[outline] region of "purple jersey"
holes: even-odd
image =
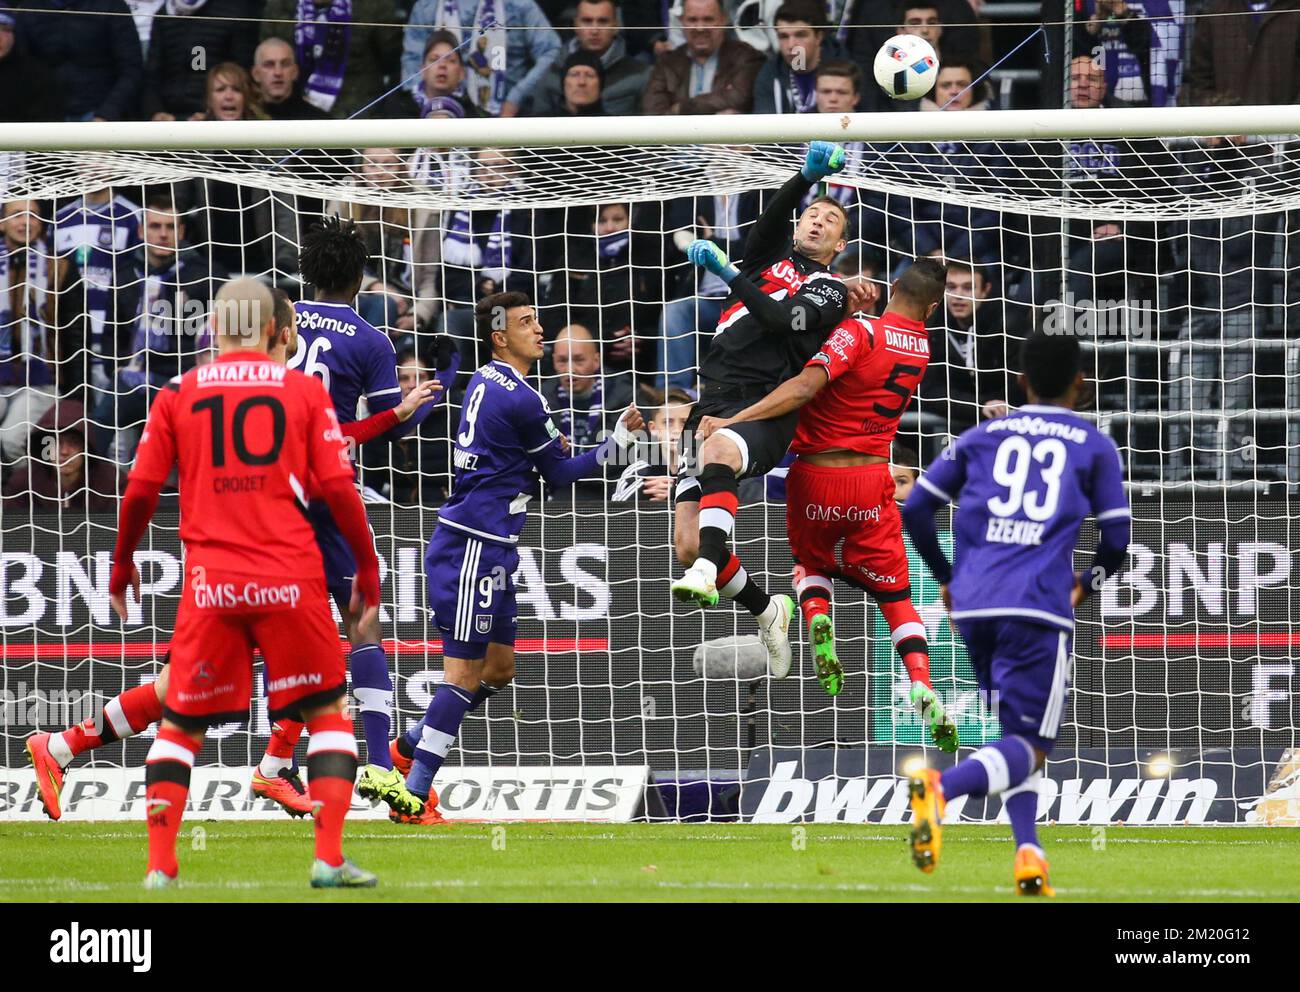
[[[1091,513],[1099,523],[1130,515],[1119,453],[1113,441],[1083,419],[1061,407],[1028,404],[1011,415],[989,420],[967,431],[918,479],[918,484],[939,499],[959,504],[954,519],[955,558],[950,588],[953,620],[993,617],[1017,617],[1074,630],[1070,598],[1075,580],[1073,554],[1083,519]]]
[[[548,448],[560,449],[560,435],[544,398],[510,364],[495,360],[478,369],[468,385],[453,449],[454,479],[451,494],[439,513],[439,522],[472,535],[496,542],[516,543],[526,517],[526,507]]]
[[[369,415],[397,406],[403,399],[397,378],[395,349],[389,336],[367,322],[348,304],[302,301],[294,304],[299,345],[287,366],[320,378],[331,398],[340,424],[359,420],[358,407],[361,399],[365,399]]]

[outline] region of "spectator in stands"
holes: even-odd
[[[14,11],[19,49],[41,62],[57,76],[64,117],[69,120],[130,120],[136,118],[143,80],[143,66],[138,38],[128,11],[122,0],[24,0],[23,9]]]
[[[139,39],[142,59],[146,61],[156,15],[163,9],[166,0],[125,0],[126,6],[130,9]]]
[[[429,35],[435,30],[448,29],[462,44],[460,51],[469,71],[467,84],[471,101],[489,116],[513,117],[525,110],[537,86],[550,70],[561,50],[560,38],[535,0],[416,0],[404,36],[401,62],[403,79],[410,81],[417,75]]]
[[[855,248],[848,248],[832,262],[831,271],[840,276],[850,289],[861,284],[866,290],[863,307],[857,312],[877,317],[883,305],[883,286],[880,277],[881,267],[878,259],[873,255]]]
[[[186,224],[169,195],[156,194],[147,201],[144,213],[144,243],[140,248],[118,258],[111,324],[117,332],[116,393],[101,396],[93,409],[92,449],[123,465],[129,463],[134,453],[134,429],[142,425],[154,396],[172,377],[187,371],[207,344],[207,311],[218,284],[227,276],[217,263],[209,264],[209,251],[186,244]]]
[[[560,59],[582,52],[597,56],[603,68],[602,102],[606,112],[612,115],[633,115],[641,112],[642,95],[650,70],[648,64],[627,54],[627,44],[622,35],[620,9],[615,0],[578,0],[574,18],[574,38],[567,44]],[[548,73],[536,87],[530,113],[534,116],[560,116],[564,101],[562,70],[558,68]]]
[[[436,410],[413,431],[388,445],[374,444],[363,446],[361,451],[364,462],[363,480],[365,485],[395,504],[407,506],[432,506],[444,500],[450,491],[451,478],[448,463],[447,421],[448,409],[444,403],[443,408]],[[435,363],[412,348],[402,348],[396,356],[398,383],[404,397],[420,383],[433,377]],[[453,415],[458,417],[459,411],[452,407]]]
[[[691,393],[677,386],[662,392],[643,388],[638,398],[638,407],[647,413],[648,441],[638,446],[634,458],[620,476],[610,497],[612,501],[622,502],[642,498],[657,502],[666,502],[672,490],[678,468],[680,439],[695,400]]]
[[[64,116],[62,102],[56,77],[42,60],[25,53],[17,45],[13,10],[0,5],[0,122],[30,122],[62,120]]]
[[[1136,0],[1131,5],[1122,0],[1086,0],[1087,21],[1075,22],[1074,51],[1093,54],[1104,72],[1108,91],[1119,106],[1173,106],[1181,58],[1181,14],[1175,19],[1169,0]]]
[[[858,108],[861,97],[862,72],[857,64],[847,59],[822,59],[815,73],[816,112],[841,114],[854,112]]]
[[[232,121],[269,119],[260,102],[251,77],[243,67],[232,62],[216,65],[207,75],[203,111],[193,116],[192,120],[221,120]]]
[[[933,91],[919,101],[920,110],[928,112],[942,110],[950,111],[994,109],[995,105],[991,89],[986,81],[975,83],[984,70],[970,61],[957,56],[949,63],[941,64]]]
[[[252,64],[257,38],[257,22],[261,13],[257,0],[168,0],[167,17],[158,19],[153,28],[146,69],[143,108],[147,118],[164,121],[194,119],[208,112],[208,82],[211,68],[226,62],[243,67]]]
[[[441,249],[444,311],[441,329],[463,345],[463,368],[476,368],[472,308],[479,298],[493,293],[518,289],[538,300],[534,261],[534,210],[483,208],[443,211]],[[511,187],[517,186],[518,167],[506,150],[482,147],[473,152],[466,188],[466,201],[508,195]]]
[[[384,80],[396,72],[401,49],[401,23],[392,0],[267,0],[261,38],[286,34],[291,30],[302,78],[304,100],[336,118],[352,118],[384,95],[389,87]],[[372,109],[361,116],[378,116]]]
[[[828,21],[825,0],[787,0],[775,11],[774,20],[779,50],[768,56],[755,80],[753,113],[807,113],[817,109],[816,71],[825,59],[842,59],[846,53],[833,35],[820,26]]]
[[[929,326],[930,362],[919,391],[921,411],[943,417],[954,436],[982,419],[1004,415],[1009,406],[1025,402],[1011,367],[1018,355],[1018,342],[1012,343],[1002,326],[999,307],[988,302],[991,286],[983,271],[961,259],[947,262],[947,282],[944,311],[937,311]]]
[[[906,501],[920,476],[920,459],[915,449],[896,439],[891,448],[890,471],[894,484],[894,500],[900,504]]]
[[[358,312],[374,326],[388,330],[401,338],[415,330],[419,309],[423,308],[422,323],[432,317],[436,303],[439,254],[439,234],[436,216],[408,208],[335,200],[327,205],[326,213],[355,221],[370,255],[358,300]],[[378,190],[398,191],[411,183],[407,159],[397,148],[372,148],[363,151],[359,171],[362,184]],[[414,342],[401,340],[401,347],[411,347]]]
[[[56,257],[48,245],[42,204],[32,200],[12,200],[0,207],[0,358],[0,458],[7,466],[26,454],[30,429],[56,401],[57,396],[80,383],[71,359],[80,351],[82,331],[82,291],[78,270],[69,256]]]
[[[60,400],[44,413],[32,434],[30,455],[4,486],[4,509],[10,513],[68,513],[72,520],[88,513],[112,513],[116,510],[119,485],[118,471],[111,462],[88,455],[86,448],[86,424],[82,404],[71,400]]]
[[[581,116],[603,116],[607,113],[602,102],[604,75],[604,68],[598,56],[582,51],[568,55],[561,69],[563,99],[558,116],[576,117]]]
[[[658,337],[661,344],[659,368],[663,375],[662,388],[674,386],[692,391],[696,388],[698,367],[707,349],[729,290],[721,279],[690,264],[684,255],[687,248],[694,239],[712,240],[731,258],[740,257],[747,227],[758,217],[763,196],[757,191],[748,191],[741,194],[685,197],[670,202],[666,208],[665,289],[669,299],[663,309]]]
[[[1258,350],[1251,343],[1268,332],[1268,307],[1273,304],[1279,234],[1276,215],[1252,214],[1235,217],[1208,217],[1187,221],[1174,240],[1174,278],[1170,280],[1171,304],[1186,308],[1187,318],[1179,336],[1194,346],[1169,353],[1174,408],[1183,412],[1242,411],[1260,408],[1263,378],[1256,375],[1270,365],[1278,375],[1282,352]],[[1276,167],[1271,146],[1237,137],[1199,139],[1179,154],[1189,195],[1211,183],[1221,196],[1246,195],[1248,190],[1267,181],[1269,170]],[[1217,481],[1224,439],[1218,435],[1219,417],[1206,416],[1171,421],[1169,441],[1177,476],[1192,470],[1200,481]],[[1266,464],[1255,456],[1254,422],[1248,417],[1226,418],[1227,471],[1230,477],[1263,478]]]
[[[1003,248],[1001,220],[993,210],[969,207],[960,202],[940,203],[937,198],[889,196],[885,205],[892,247],[906,255],[938,254],[944,257],[969,257],[979,264],[989,264],[999,260]],[[997,143],[976,141],[912,142],[902,146],[907,153],[898,167],[904,172],[913,172],[931,186],[939,179],[954,188],[984,193],[1005,183],[1011,168]],[[947,77],[948,92],[959,93],[958,83],[974,78],[975,70],[963,60],[954,60]],[[974,91],[969,91],[946,108],[948,112],[975,112],[986,104],[967,99]],[[891,158],[888,145],[882,145],[887,161]]]
[[[590,330],[578,323],[562,327],[553,343],[552,362],[555,374],[542,388],[557,429],[568,438],[573,449],[580,452],[599,444],[605,430],[612,430],[619,415],[633,399],[632,379],[628,373],[605,374],[602,369],[601,351]],[[574,491],[576,497],[605,498],[604,482],[593,480],[576,484]]]
[[[53,244],[56,255],[73,259],[80,271],[84,289],[86,348],[86,385],[93,391],[107,391],[113,388],[112,356],[116,353],[108,320],[115,286],[116,259],[140,245],[141,212],[138,204],[104,186],[64,205],[56,214],[53,227]],[[95,398],[93,394],[87,401],[93,405]]]
[[[298,83],[300,74],[293,46],[280,37],[267,37],[255,50],[251,76],[256,88],[261,107],[270,118],[277,120],[321,120],[330,118],[327,113],[304,99]]]
[[[1293,0],[1218,0],[1210,5],[1194,33],[1179,100],[1185,105],[1208,105],[1221,98],[1240,105],[1293,104],[1300,98],[1300,22]]]
[[[1069,291],[1082,308],[1096,301],[1122,301],[1152,299],[1157,272],[1156,227],[1148,222],[1105,220],[1075,220],[1069,225]],[[1172,159],[1162,142],[1152,139],[1113,140],[1082,139],[1069,142],[1068,177],[1072,196],[1087,200],[1139,199],[1169,193]],[[1071,63],[1070,97],[1074,107],[1090,108],[1111,105],[1103,70],[1088,56],[1078,56]]]
[[[259,275],[273,269],[286,274],[297,272],[298,218],[293,197],[264,188],[241,185],[216,179],[197,178],[175,185],[176,201],[182,212],[191,218],[188,229],[190,239],[204,248],[226,273]],[[225,62],[209,71],[203,120],[266,120],[250,76],[241,66]],[[209,152],[217,163],[228,162],[233,169],[245,164],[239,152]],[[295,161],[287,150],[283,155],[288,168]]]
[[[645,114],[710,114],[726,111],[746,113],[752,108],[755,81],[764,57],[752,47],[727,35],[728,19],[720,0],[684,0],[681,12],[685,44],[659,55],[648,80],[642,106]]]
[[[661,238],[641,235],[635,228],[659,228],[658,220],[645,220],[646,213],[636,214],[631,204],[619,202],[590,207],[573,207],[569,212],[570,235],[564,254],[563,270],[555,274],[547,304],[564,306],[568,319],[593,331],[601,344],[606,370],[623,371],[637,367],[643,371],[655,359],[650,346],[658,322],[662,273]],[[647,205],[644,210],[655,210],[655,205]],[[633,217],[643,218],[634,226]]]
[[[439,30],[430,35],[424,51],[422,70],[418,85],[410,89],[403,88],[392,94],[385,103],[385,115],[396,118],[437,116],[462,118],[483,116],[481,111],[466,96],[466,73],[455,34],[445,30]]]

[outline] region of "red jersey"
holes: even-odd
[[[807,366],[822,366],[831,380],[801,412],[791,450],[797,454],[809,454],[834,449],[844,449],[888,458],[900,419],[924,375],[929,359],[929,338],[924,324],[887,311],[881,318],[848,318],[839,323]]]
[[[171,381],[153,402],[129,478],[160,486],[179,462],[180,530],[188,565],[201,565],[216,572],[324,580],[323,561],[306,512],[309,492],[335,478],[353,479],[353,466],[330,399],[319,379],[285,367],[257,351],[239,351],[226,354]]]

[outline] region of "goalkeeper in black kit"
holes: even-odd
[[[685,426],[682,442],[683,464],[675,491],[674,546],[687,573],[671,586],[676,600],[705,606],[716,605],[720,593],[737,601],[755,616],[773,678],[785,678],[792,663],[787,631],[795,608],[789,595],[770,596],[748,576],[729,546],[738,504],[739,480],[768,473],[784,457],[797,428],[798,410],[774,419],[739,423],[712,433],[697,450],[694,434],[703,416],[730,418],[799,372],[849,310],[849,290],[827,266],[848,243],[849,217],[839,202],[828,197],[815,198],[799,216],[791,239],[790,218],[814,184],[845,167],[845,151],[840,145],[816,140],[809,145],[803,168],[784,184],[752,227],[737,266],[711,241],[694,241],[686,252],[692,262],[721,277],[730,286],[708,355],[701,366],[702,394]]]

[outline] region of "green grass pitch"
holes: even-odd
[[[425,829],[374,822],[349,824],[344,849],[353,860],[381,876],[378,889],[347,892],[313,891],[307,885],[312,833],[307,822],[186,821],[179,844],[182,886],[173,892],[147,894],[140,888],[146,851],[144,823],[0,823],[0,901],[499,901],[1010,901],[1013,847],[1007,827],[957,826],[945,831],[943,858],[935,874],[924,876],[912,866],[905,847],[906,826],[814,825],[485,824],[477,823]],[[1300,900],[1300,829],[1202,828],[1048,827],[1041,829],[1059,901],[1233,901]]]

